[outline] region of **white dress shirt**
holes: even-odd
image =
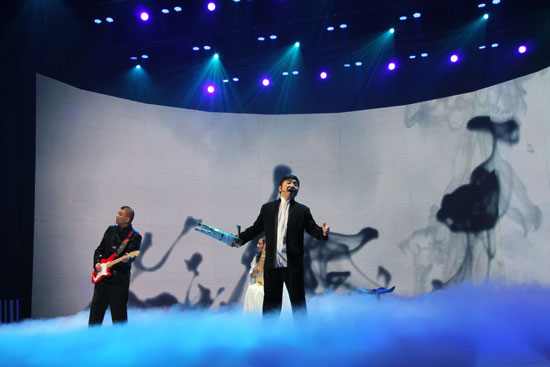
[[[277,246],[276,267],[278,268],[287,267],[288,261],[287,263],[286,240],[288,218],[290,202],[281,197],[280,207],[278,212],[277,237]]]

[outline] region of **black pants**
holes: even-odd
[[[299,314],[303,315],[307,314],[303,271],[298,270],[294,270],[290,268],[275,268],[273,269],[265,269],[264,274],[264,292],[263,315],[270,315],[279,316],[281,311],[282,303],[283,281],[286,285],[289,295],[293,313],[295,315]]]
[[[127,306],[129,290],[129,282],[130,276],[128,273],[115,271],[111,277],[105,278],[94,286],[94,293],[91,305],[89,319],[89,325],[101,325],[103,321],[106,310],[109,305],[113,324],[127,322]]]

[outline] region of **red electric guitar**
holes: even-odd
[[[100,260],[101,271],[94,270],[91,279],[92,283],[97,283],[105,277],[111,276],[110,268],[114,265],[124,260],[125,259],[135,257],[141,253],[138,251],[134,251],[123,256],[115,260],[116,254],[112,254],[112,255],[105,259]]]

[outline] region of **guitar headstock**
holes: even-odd
[[[126,258],[130,258],[137,257],[140,253],[140,251],[135,251],[131,252],[125,255]]]

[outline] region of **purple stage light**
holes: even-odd
[[[267,78],[264,78],[262,81],[262,85],[265,87],[269,86],[270,82],[271,81]]]
[[[207,87],[207,91],[209,94],[213,94],[215,91],[215,87],[212,85],[208,85]]]
[[[518,52],[521,54],[525,53],[527,51],[527,47],[523,45],[522,45],[518,47]]]
[[[324,80],[325,79],[327,78],[328,74],[324,71],[323,70],[320,74],[320,78]]]
[[[211,3],[208,3],[207,7],[209,11],[214,11],[216,8],[216,4],[213,2],[209,2]]]
[[[149,15],[146,11],[140,13],[140,17],[142,21],[148,21],[149,19]]]
[[[389,70],[392,71],[396,68],[396,64],[394,62],[390,62],[387,67],[388,67]]]
[[[454,63],[456,63],[457,62],[459,58],[458,59],[458,55],[454,54],[450,57],[450,61]]]

